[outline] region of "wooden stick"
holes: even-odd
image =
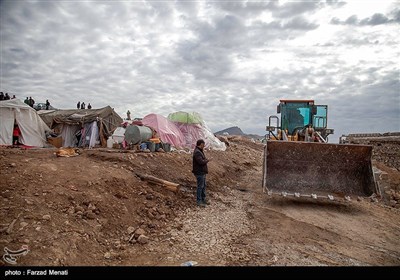
[[[164,187],[168,190],[176,193],[177,191],[178,193],[179,189],[177,187],[173,186],[160,183],[152,181],[148,181],[148,183],[155,185],[158,185]]]
[[[22,213],[19,213],[17,217],[18,218],[16,218],[11,222],[6,231],[7,234],[10,234],[13,230],[14,225],[19,218]]]
[[[135,174],[142,180],[165,187],[167,189],[174,192],[178,192],[179,190],[179,184],[178,184],[168,181],[149,175],[141,174]]]

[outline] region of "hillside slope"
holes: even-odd
[[[195,179],[191,172],[191,155],[184,153],[137,153],[98,149],[86,150],[79,156],[68,158],[56,158],[54,149],[23,150],[15,149],[0,149],[0,201],[0,251],[6,247],[12,250],[20,249],[24,244],[29,246],[29,253],[17,259],[19,265],[178,265],[189,260],[197,261],[201,265],[400,265],[400,213],[398,209],[364,199],[345,202],[298,201],[266,196],[261,190],[262,145],[240,137],[229,137],[230,145],[226,152],[206,151],[206,155],[213,158],[209,165],[208,192],[211,204],[205,208],[197,207],[195,201]],[[177,194],[161,186],[153,185],[140,180],[136,173],[148,174],[180,184],[181,188]],[[393,171],[388,176],[399,176],[399,171],[390,169],[379,161],[380,168]]]

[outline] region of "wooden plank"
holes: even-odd
[[[166,180],[155,177],[150,175],[144,174],[140,174],[136,173],[136,174],[141,180],[148,181],[148,182],[162,186],[169,190],[174,192],[178,192],[179,190],[179,184],[174,183]]]

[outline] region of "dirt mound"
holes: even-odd
[[[11,149],[0,149],[1,193],[2,206],[0,214],[2,218],[0,243],[2,247],[8,246],[15,250],[27,243],[31,252],[18,262],[22,265],[80,265],[109,264],[112,259],[113,264],[133,262],[138,265],[147,263],[149,257],[140,258],[143,244],[163,238],[165,229],[170,229],[178,213],[195,207],[195,179],[191,171],[192,155],[185,153],[137,153],[102,150],[84,150],[80,156],[65,158],[57,157],[54,149],[27,150]],[[237,176],[252,166],[259,164],[258,154],[262,147],[257,145],[254,149],[236,145],[236,149],[231,149],[225,152],[206,151],[207,155],[216,159],[208,164],[211,171],[208,182],[208,191],[211,196],[224,191],[219,188],[225,185],[236,186]],[[148,184],[136,176],[137,172],[150,175],[182,185],[179,193],[174,193],[160,186]],[[242,154],[246,154],[246,159],[242,159]]]

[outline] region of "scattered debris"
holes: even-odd
[[[146,236],[142,234],[142,235],[139,236],[137,240],[140,244],[147,244],[149,242],[149,238]]]
[[[188,261],[183,263],[182,262],[181,266],[195,266],[199,263],[198,262],[194,261]]]
[[[179,190],[179,184],[178,184],[152,176],[151,175],[141,174],[136,173],[137,176],[143,180],[155,184],[162,186],[169,190],[174,192],[178,192]]]
[[[130,235],[135,232],[135,228],[131,226],[129,226],[127,230],[129,235]]]
[[[49,215],[43,215],[42,219],[45,220],[51,220],[51,216]]]
[[[80,153],[78,148],[69,148],[71,147],[63,148],[64,147],[60,148],[55,153],[57,157],[71,157],[78,156]]]
[[[16,222],[19,218],[22,213],[21,213],[19,214],[18,214],[17,218],[16,218],[11,222],[6,231],[7,234],[11,234],[13,230],[13,228]]]

